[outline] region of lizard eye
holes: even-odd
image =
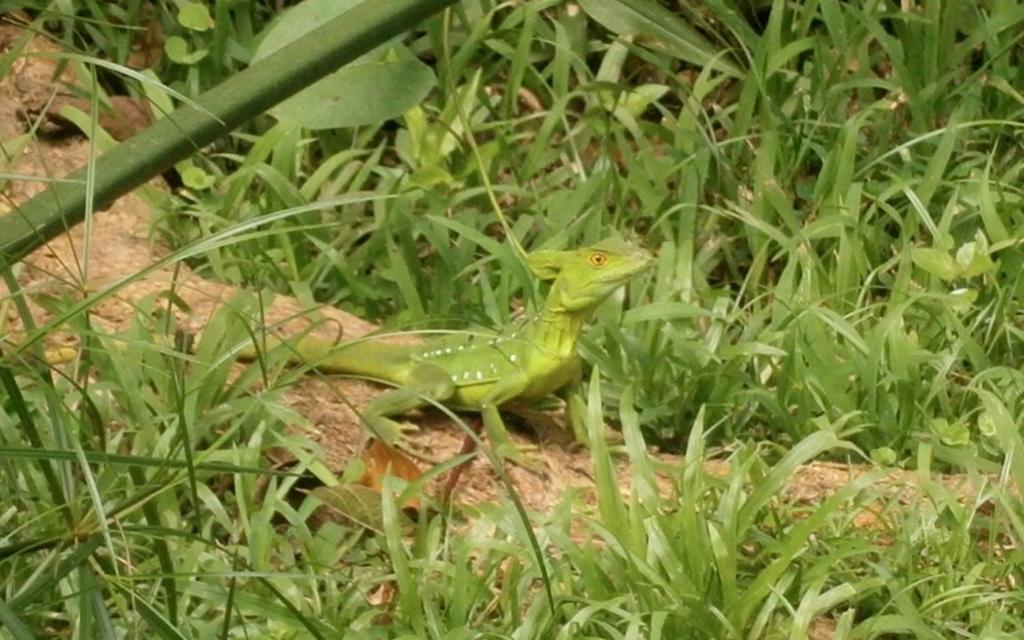
[[[606,254],[596,253],[589,256],[589,263],[595,267],[603,267],[608,261]]]

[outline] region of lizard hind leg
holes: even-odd
[[[398,445],[406,432],[415,431],[417,427],[404,424],[391,418],[415,409],[429,405],[433,402],[443,402],[455,394],[455,385],[448,373],[436,365],[419,363],[413,366],[409,372],[402,378],[400,386],[377,397],[364,408],[362,418],[374,436],[390,445]]]

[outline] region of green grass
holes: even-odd
[[[245,332],[228,313],[213,322],[193,358],[170,350],[164,300],[141,300],[133,329],[107,336],[76,310],[69,325],[91,343],[87,361],[70,375],[39,369],[25,353],[0,357],[0,471],[7,494],[0,502],[0,638],[476,637],[476,632],[521,638],[802,638],[820,617],[835,624],[837,638],[1017,638],[1024,632],[1022,501],[1007,486],[1024,486],[1021,297],[1021,50],[1024,4],[1013,2],[842,3],[704,3],[700,8],[589,1],[580,2],[468,3],[405,41],[434,68],[438,82],[426,101],[396,122],[316,133],[265,120],[193,159],[192,187],[164,201],[154,228],[207,277],[319,299],[399,329],[499,325],[537,297],[507,234],[529,249],[578,245],[618,232],[658,251],[656,269],[604,308],[583,349],[598,374],[589,385],[591,430],[604,418],[621,425],[635,473],[621,496],[602,440],[592,442],[598,500],[592,508],[568,494],[552,514],[530,514],[545,571],[511,502],[502,502],[404,529],[393,503],[382,504],[383,535],[335,524],[315,528],[309,516],[318,500],[292,490],[312,461],[303,444],[281,434],[304,419],[281,405],[281,391],[296,374],[272,365],[270,385],[256,371],[232,381],[221,351]],[[270,13],[260,3],[215,3],[213,31],[187,30],[170,3],[158,5],[165,30],[210,53],[192,64],[165,60],[157,71],[168,88],[192,95],[240,67]],[[913,470],[919,499],[897,505],[870,474],[815,506],[779,498],[797,462],[871,459]],[[115,62],[125,62],[132,34],[115,23],[142,5],[83,2],[50,26],[67,45]],[[645,442],[687,453],[667,495],[658,495]],[[937,479],[939,471],[989,475],[977,500],[963,503]],[[284,443],[307,463],[274,475],[254,451]],[[882,510],[879,530],[856,529],[853,518],[866,507]],[[729,458],[731,474],[712,478],[698,463],[711,456]],[[373,606],[377,593],[395,587],[393,603]],[[617,35],[628,23],[648,31],[633,37]],[[48,303],[60,313],[75,307],[59,298]]]

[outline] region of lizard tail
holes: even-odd
[[[289,349],[288,362],[293,365],[307,364],[321,371],[332,373],[342,373],[369,377],[401,384],[398,373],[402,371],[408,360],[407,346],[385,343],[372,339],[355,341],[337,342],[321,338],[308,336],[289,343],[276,338],[268,338],[267,349],[280,347]],[[247,345],[240,354],[241,359],[254,360],[258,355],[258,349],[252,345]]]

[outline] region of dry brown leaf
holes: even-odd
[[[416,481],[422,476],[422,472],[417,465],[397,449],[379,440],[373,439],[361,454],[360,459],[363,464],[363,473],[360,479],[361,484],[379,493],[383,490],[384,478],[388,476],[398,477],[410,483]],[[418,497],[411,496],[398,506],[406,510],[413,509],[417,515],[420,511],[421,504]]]

